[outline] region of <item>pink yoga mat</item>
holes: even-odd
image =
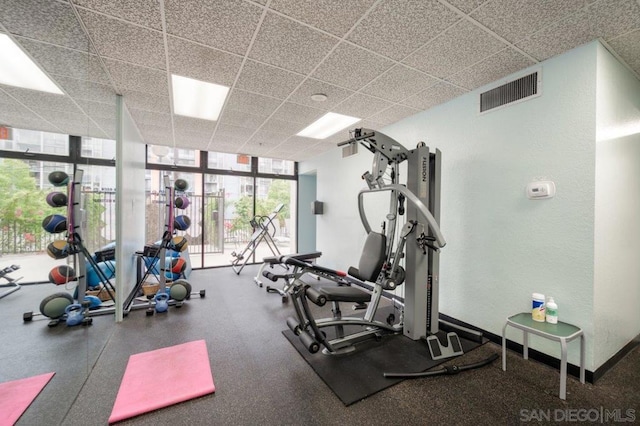
[[[191,342],[147,352],[132,355],[129,359],[109,421],[112,423],[208,394],[215,391],[206,344],[204,340],[200,340]]]
[[[0,426],[7,426],[14,425],[17,421],[54,375],[54,372],[8,382],[0,384]]]

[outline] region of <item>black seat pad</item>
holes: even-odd
[[[337,287],[323,287],[318,290],[325,295],[328,301],[346,302],[365,303],[370,301],[372,295],[355,287],[345,286],[341,286]]]

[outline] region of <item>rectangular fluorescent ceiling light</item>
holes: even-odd
[[[60,89],[29,57],[7,34],[0,34],[0,52],[2,52],[2,58],[0,61],[0,83],[2,84],[63,95],[64,94]]]
[[[360,118],[353,117],[330,112],[329,112],[301,131],[296,135],[300,136],[318,139],[324,139],[340,131],[361,120]]]
[[[173,105],[174,113],[180,115],[202,119],[216,121],[219,116],[230,88],[228,87],[193,79],[172,74]]]

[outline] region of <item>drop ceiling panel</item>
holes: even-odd
[[[466,88],[472,90],[483,85],[497,80],[517,71],[532,65],[534,62],[524,56],[515,50],[508,48],[490,57],[475,65],[447,78],[452,83]]]
[[[341,43],[311,76],[317,79],[331,83],[347,89],[356,90],[361,88],[380,74],[393,66],[394,62],[388,59],[347,43]]]
[[[96,102],[84,100],[78,100],[77,102],[82,110],[88,115],[93,118],[101,118],[116,119],[116,108],[115,104],[107,104]]]
[[[111,86],[104,85],[96,83],[57,76],[55,76],[56,81],[69,96],[77,101],[84,100],[99,102],[115,106],[116,95]]]
[[[337,42],[337,39],[298,23],[269,12],[264,19],[249,55],[253,59],[290,70],[306,74],[315,68]]]
[[[354,93],[353,91],[341,88],[328,83],[313,79],[307,79],[291,96],[289,100],[298,104],[303,104],[312,107],[322,109],[329,110],[335,105]],[[322,102],[318,102],[311,99],[312,94],[323,94],[327,96],[326,100]]]
[[[300,83],[303,79],[303,76],[278,68],[250,60],[246,60],[242,72],[236,84],[236,88],[281,99],[286,98]]]
[[[137,109],[129,106],[129,111],[132,116],[137,124],[141,125],[162,127],[166,130],[171,130],[171,118],[170,114],[166,114]]]
[[[79,111],[76,105],[69,96],[52,94],[38,91],[8,86],[2,86],[3,91],[4,90],[16,99],[16,100],[30,108],[38,108],[54,110],[69,111]]]
[[[262,8],[245,1],[199,1],[165,0],[165,10],[168,33],[192,40],[227,51],[244,55],[248,47],[263,10]]]
[[[636,30],[614,39],[609,42],[610,46],[634,69],[637,75],[640,75],[640,30]]]
[[[216,121],[206,120],[183,116],[174,114],[174,125],[176,128],[176,136],[181,132],[187,131],[208,132],[210,137],[216,126]]]
[[[164,95],[168,93],[167,73],[164,71],[147,68],[123,62],[106,59],[106,66],[116,85],[121,90],[127,89],[144,92],[156,95],[160,94]]]
[[[89,42],[83,30],[78,24],[76,17],[70,5],[56,1],[28,0],[2,0],[0,4],[0,20],[9,32],[53,44],[72,48],[88,52]]]
[[[289,121],[297,123],[301,123],[306,125],[310,124],[321,116],[325,114],[324,110],[309,107],[289,102],[286,102],[274,113],[273,118],[285,121]]]
[[[360,24],[349,36],[348,40],[395,60],[401,60],[428,41],[435,37],[442,31],[460,19],[457,14],[436,1],[423,1],[389,0],[380,3]]]
[[[163,92],[158,96],[133,90],[123,90],[122,94],[125,104],[131,109],[137,109],[170,114],[170,102],[167,93]]]
[[[254,136],[253,135],[247,143],[247,145],[251,145],[264,147],[268,146],[273,147],[283,142],[287,137],[280,133],[260,129]]]
[[[169,132],[164,131],[160,130],[153,126],[139,125],[138,127],[145,141],[145,143],[155,145],[162,145],[173,146],[173,135]]]
[[[402,104],[421,110],[425,110],[448,101],[467,92],[462,89],[447,83],[439,83],[431,87],[403,101]]]
[[[168,37],[169,64],[170,73],[182,76],[227,86],[230,87],[234,82],[242,63],[242,57],[173,37]]]
[[[590,41],[594,38],[591,26],[586,18],[587,14],[586,11],[580,11],[537,32],[531,36],[520,41],[515,45],[525,52],[538,60],[544,60],[556,55],[561,52],[568,50]]]
[[[589,16],[589,21],[593,23],[593,32],[595,36],[608,40],[618,35],[640,28],[640,2],[632,0],[602,0],[588,6]]]
[[[469,21],[463,20],[448,29],[442,34],[404,60],[404,63],[437,77],[444,78],[457,70],[463,69],[506,47],[505,44]]]
[[[158,30],[162,29],[160,13],[160,4],[157,0],[114,1],[94,0],[74,0],[74,4],[101,12],[102,13],[120,18],[140,25]]]
[[[405,66],[398,64],[374,80],[362,89],[361,92],[395,102],[399,101],[412,95],[416,92],[424,89],[435,84],[439,81],[420,72],[409,68]]]
[[[391,107],[384,110],[379,113],[369,117],[372,120],[381,124],[385,126],[392,124],[405,118],[414,115],[419,112],[419,110],[402,105],[395,105]]]
[[[225,124],[220,123],[213,138],[232,138],[236,141],[240,140],[244,142],[253,134],[255,133],[255,129],[250,129],[243,127]]]
[[[447,3],[455,7],[465,13],[469,13],[489,0],[447,0]]]
[[[87,123],[90,121],[89,117],[85,114],[79,109],[72,110],[68,111],[64,110],[54,110],[42,108],[32,108],[33,111],[40,116],[48,121],[53,122],[63,122],[61,123],[70,122],[79,123],[83,122]]]
[[[260,130],[270,132],[281,134],[287,137],[298,132],[304,128],[306,124],[290,121],[279,120],[274,118],[268,120],[261,126]]]
[[[386,101],[359,93],[357,93],[344,101],[333,109],[334,112],[364,119],[392,106],[391,102]]]
[[[163,37],[160,32],[125,23],[105,16],[84,10],[79,10],[80,15],[97,50],[102,56],[152,68],[165,69],[166,65]]]
[[[297,0],[273,0],[270,5],[270,8],[315,27],[341,37],[355,24],[362,14],[366,12],[374,3],[374,0],[307,0],[303,1]]]
[[[76,79],[92,81],[104,84],[110,84],[108,77],[105,73],[99,60],[98,56],[89,54],[86,52],[51,45],[23,38],[17,38],[17,40],[23,48],[50,76],[59,75]]]
[[[470,17],[474,19],[510,42],[514,43],[541,29],[555,21],[576,12],[587,4],[584,0],[556,0],[552,1],[542,0],[533,0],[524,2],[508,0],[492,0],[471,13]]]
[[[227,108],[221,116],[219,120],[221,124],[226,124],[238,126],[250,129],[256,129],[262,125],[265,120],[265,116],[246,113],[238,110],[233,110]]]
[[[230,109],[245,112],[256,115],[265,117],[271,115],[282,102],[281,100],[266,96],[237,89],[233,89],[224,110]]]

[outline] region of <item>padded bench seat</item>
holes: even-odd
[[[346,302],[364,303],[369,302],[371,298],[370,294],[354,287],[344,286],[339,286],[335,287],[322,287],[317,290],[326,297],[327,301]]]

